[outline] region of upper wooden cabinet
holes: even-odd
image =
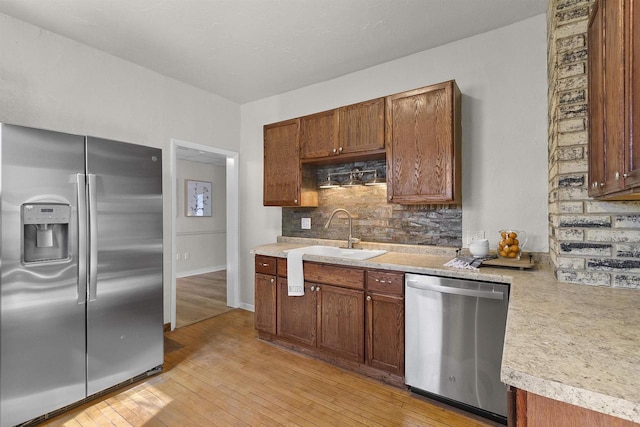
[[[301,118],[300,136],[301,160],[312,160],[325,159],[337,156],[348,157],[353,154],[382,154],[384,149],[384,97],[363,102],[307,116]],[[345,158],[345,162],[350,160]]]
[[[596,2],[589,24],[588,32],[589,98],[589,196],[613,200],[640,199],[640,143],[636,145],[634,135],[640,135],[640,78],[637,74],[640,68],[640,2],[633,0],[601,0]]]
[[[263,205],[269,206],[314,207],[318,205],[314,174],[312,171],[307,171],[300,161],[299,141],[298,136],[300,123],[300,119],[293,119],[264,126],[264,166],[263,189]]]
[[[410,204],[440,203],[445,204],[461,202],[461,94],[454,80],[386,97],[387,192],[389,201],[394,203]]]
[[[384,98],[376,99],[339,108],[339,145],[338,149],[341,154],[345,154],[365,152],[379,150],[383,150],[385,146],[384,133],[384,116],[385,102]]]
[[[301,149],[300,154],[300,159],[310,159],[327,157],[339,153],[337,152],[338,142],[339,120],[338,110],[331,110],[306,116],[300,118],[300,145]]]

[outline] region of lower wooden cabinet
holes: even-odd
[[[263,331],[272,334],[276,334],[276,284],[277,258],[258,255],[255,258],[255,291],[254,320],[254,325],[257,330]]]
[[[331,264],[305,263],[305,291],[303,296],[288,297],[285,259],[272,258],[272,262],[256,258],[255,319],[260,338],[272,341],[292,349],[321,358],[335,364],[396,385],[403,385],[404,367],[404,273],[340,266]],[[272,275],[257,272],[272,264],[277,266]]]
[[[277,305],[277,336],[312,347],[316,347],[317,303],[317,295],[315,291],[315,286],[305,282],[305,292],[303,296],[295,297],[287,297],[287,279],[279,276],[278,281],[277,299],[279,303]]]
[[[585,427],[640,427],[640,424],[552,399],[522,390],[510,387],[510,411],[508,423],[509,427],[572,427],[576,426]]]
[[[318,296],[318,348],[335,353],[341,357],[364,363],[364,291],[344,288],[328,285],[315,284]]]
[[[404,273],[399,272],[376,270],[368,270],[366,276],[366,285],[367,291],[366,298],[366,350],[367,364],[375,368],[387,371],[400,376],[404,376]]]

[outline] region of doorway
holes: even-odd
[[[171,227],[172,231],[171,317],[171,330],[177,327],[177,301],[184,302],[184,298],[178,298],[177,281],[186,278],[178,276],[191,275],[193,280],[187,285],[196,290],[195,298],[204,297],[196,294],[202,290],[202,280],[211,279],[212,285],[216,279],[218,284],[226,282],[226,306],[233,308],[239,307],[238,277],[238,173],[238,153],[184,141],[172,139],[171,143],[172,198],[173,202]],[[214,261],[206,268],[178,272],[178,261],[181,270],[185,270],[184,265],[192,261],[194,257],[207,257],[209,251],[198,250],[194,253],[177,244],[178,240],[182,241],[189,238],[189,231],[180,233],[180,240],[178,234],[178,228],[184,225],[178,223],[183,212],[178,210],[183,208],[184,200],[182,195],[187,181],[178,175],[179,164],[189,164],[189,162],[197,162],[192,169],[223,169],[223,178],[218,180],[212,179],[212,186],[218,181],[217,193],[226,193],[222,202],[218,202],[217,207],[225,210],[226,224],[223,230],[216,233],[224,234],[223,243],[218,243],[218,252],[223,249],[222,261]],[[220,302],[212,302],[211,306],[217,305],[220,310]],[[206,290],[212,292],[220,297],[219,291]],[[194,231],[192,236],[196,237],[200,232]],[[196,222],[205,218],[193,218]],[[213,186],[212,193],[217,190]],[[209,273],[212,277],[206,278]],[[221,208],[221,204],[227,205]],[[195,304],[203,306],[207,304]]]

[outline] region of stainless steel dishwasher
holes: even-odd
[[[405,381],[413,392],[436,398],[500,422],[506,422],[507,394],[506,386],[500,382],[500,371],[508,305],[509,285],[505,284],[410,274],[405,275]]]

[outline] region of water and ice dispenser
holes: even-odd
[[[27,263],[57,261],[69,259],[69,230],[71,214],[71,208],[69,204],[35,203],[21,205],[21,214],[23,227],[22,244],[22,262]]]

